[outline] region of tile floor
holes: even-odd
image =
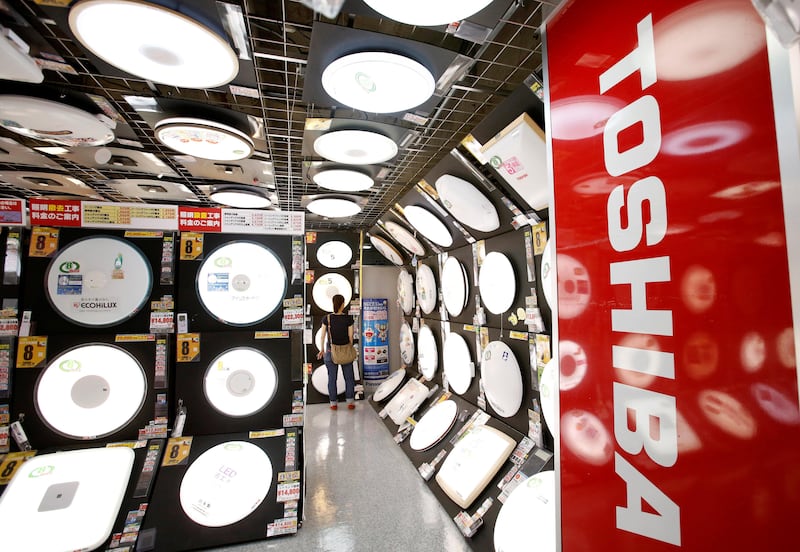
[[[356,410],[352,411],[342,408],[334,413],[324,404],[307,406],[305,442],[307,466],[305,520],[297,535],[214,549],[229,552],[256,552],[269,551],[292,552],[462,552],[470,549],[450,518],[422,481],[415,468],[395,443],[381,420],[369,405],[359,400]]]

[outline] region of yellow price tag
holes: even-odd
[[[188,333],[186,334],[178,334],[177,339],[177,362],[195,362],[199,360],[200,350],[200,333]]]
[[[58,248],[59,236],[59,230],[55,228],[43,227],[36,226],[32,230],[31,240],[29,248],[29,257],[50,257],[55,253]]]
[[[254,339],[274,339],[289,338],[289,331],[257,331],[254,335]]]
[[[36,455],[37,451],[24,451],[22,452],[14,452],[7,454],[0,465],[0,485],[7,485],[10,481],[17,469],[27,460]]]
[[[169,439],[162,463],[162,467],[167,466],[174,466],[186,464],[191,450],[192,441],[193,437],[178,437]]]
[[[47,336],[26,336],[19,338],[16,366],[18,368],[35,368],[44,367],[46,360]]]
[[[527,332],[511,331],[509,333],[509,338],[517,340],[526,341],[528,340],[528,336]]]
[[[203,255],[203,243],[204,237],[202,233],[190,232],[181,232],[180,255],[180,260],[194,260]]]

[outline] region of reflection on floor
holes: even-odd
[[[471,550],[453,522],[428,489],[416,470],[393,440],[391,435],[369,405],[359,401],[355,412],[344,409],[333,412],[324,404],[308,405],[306,413],[306,443],[307,479],[305,520],[297,535],[215,549],[219,551],[238,552],[278,551],[283,552],[377,552],[388,551],[421,552],[439,551],[458,552]]]

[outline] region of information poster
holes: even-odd
[[[362,298],[362,365],[365,383],[379,384],[389,373],[388,310],[388,299],[382,298]]]

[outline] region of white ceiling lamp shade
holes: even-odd
[[[436,83],[431,71],[418,62],[405,56],[386,52],[366,51],[349,54],[336,59],[325,68],[321,76],[322,86],[331,98],[343,105],[362,111],[372,113],[393,113],[407,111],[416,107],[428,100],[435,90]]]
[[[447,335],[443,352],[444,366],[444,372],[451,390],[460,395],[466,393],[470,386],[474,375],[474,366],[469,349],[465,340],[460,334],[452,332]]]
[[[381,255],[391,262],[395,265],[400,266],[404,265],[404,259],[402,253],[387,240],[378,236],[370,235],[369,238],[371,243]]]
[[[328,268],[340,268],[350,263],[353,257],[353,251],[349,244],[342,241],[332,240],[319,246],[316,256],[319,263]]]
[[[418,206],[410,205],[403,208],[404,215],[411,225],[424,236],[436,244],[443,247],[450,247],[453,243],[453,239],[451,234],[446,225],[435,215],[429,210]]]
[[[155,136],[164,145],[180,153],[203,159],[218,161],[234,161],[244,159],[251,156],[254,151],[254,144],[250,136],[238,129],[231,126],[207,119],[184,117],[171,117],[159,121],[155,126]]]
[[[416,295],[418,303],[425,314],[431,314],[436,306],[437,292],[436,281],[432,269],[426,264],[420,263],[417,268],[416,289]]]
[[[399,335],[400,339],[400,353],[402,362],[406,366],[412,366],[415,356],[415,344],[412,329],[409,323],[404,320],[401,326]]]
[[[311,377],[312,386],[321,394],[327,397],[328,395],[328,374],[326,365],[323,364],[316,368],[314,370]],[[343,395],[346,391],[346,384],[341,365],[338,367],[336,387],[337,395]],[[355,380],[359,380],[358,362],[354,361],[353,366]]]
[[[523,383],[521,370],[515,355],[508,345],[500,341],[493,341],[485,348],[482,358],[481,371],[486,397],[489,403],[498,415],[504,418],[508,418],[516,414],[522,404],[523,396]]]
[[[380,384],[373,395],[373,399],[376,403],[384,400],[389,396],[397,389],[398,389],[405,379],[406,374],[404,370],[400,369],[393,372]]]
[[[351,301],[353,293],[353,289],[349,280],[344,276],[340,274],[331,272],[320,276],[314,283],[312,289],[312,297],[315,305],[326,312],[333,312],[334,310],[332,299],[337,294],[343,296],[345,306]]]
[[[445,400],[435,405],[427,412],[424,415],[415,426],[411,434],[409,443],[412,450],[419,451],[427,450],[434,446],[438,443],[447,435],[454,425],[458,414],[458,407],[455,401],[451,400]]]
[[[548,305],[552,308],[556,308],[557,290],[557,284],[555,272],[555,254],[552,238],[546,244],[543,253],[540,266],[540,277],[542,284],[542,288],[545,299]]]
[[[468,292],[468,278],[463,264],[456,258],[451,256],[445,262],[442,269],[441,282],[443,302],[448,312],[453,316],[459,316],[467,305],[469,297]]]
[[[313,176],[314,183],[323,188],[335,191],[344,192],[356,192],[368,190],[374,185],[374,180],[368,175],[358,171],[346,169],[332,169],[330,170],[320,171]]]
[[[392,221],[385,222],[385,228],[394,239],[403,247],[412,254],[419,256],[424,256],[426,252],[424,247],[416,237],[404,227],[397,223]]]
[[[405,315],[410,315],[414,308],[414,301],[415,297],[414,290],[414,279],[413,275],[403,268],[398,276],[397,285],[398,302]]]
[[[383,163],[395,157],[398,152],[398,146],[393,140],[379,133],[365,130],[337,130],[319,136],[314,143],[314,151],[320,156],[333,162],[351,165],[366,165]]]
[[[5,61],[0,68],[0,79],[11,80],[34,83],[40,83],[45,79],[42,70],[30,55],[30,47],[15,33],[10,29],[0,27],[0,57]]]
[[[69,13],[69,26],[76,37],[88,50],[108,63],[126,72],[146,80],[173,86],[200,89],[222,86],[233,80],[239,72],[238,56],[222,34],[181,13],[151,3],[132,0],[83,0],[73,5]]]
[[[432,329],[427,325],[421,325],[417,339],[418,355],[418,367],[423,376],[429,381],[433,379],[438,368],[438,351],[436,342]]]
[[[35,97],[16,95],[0,95],[0,126],[14,133],[46,142],[72,147],[83,146],[100,146],[111,142],[115,136],[113,130],[115,123],[103,115],[94,115],[81,109],[63,103]]]
[[[307,210],[314,214],[327,218],[346,218],[360,213],[362,209],[356,202],[346,199],[331,197],[322,197],[311,201],[306,205]]]
[[[451,23],[458,22],[478,12],[490,4],[493,0],[437,0],[432,2],[428,0],[407,0],[400,2],[396,0],[364,0],[366,4],[379,13],[393,20],[410,25],[423,26],[432,26],[447,25]]]
[[[491,232],[496,230],[501,226],[497,210],[485,195],[469,182],[452,175],[446,174],[437,179],[435,186],[441,201],[452,215],[462,223],[481,232]]]
[[[516,294],[516,278],[513,266],[507,256],[497,251],[493,251],[487,254],[482,263],[479,274],[479,285],[481,299],[487,309],[492,313],[498,315],[505,313],[513,304]]]
[[[258,191],[244,188],[237,188],[223,187],[212,191],[208,197],[217,203],[231,207],[237,208],[258,209],[270,207],[272,203],[270,199]]]
[[[559,548],[557,542],[556,499],[556,489],[555,472],[551,470],[537,473],[521,483],[514,489],[500,509],[494,529],[494,549],[499,552],[529,552],[531,543],[535,541],[537,552],[556,552]]]
[[[558,363],[556,359],[552,359],[546,363],[539,382],[539,386],[541,406],[545,421],[554,439],[558,439],[559,435],[559,419],[557,398],[560,392],[559,387],[559,376]]]
[[[276,367],[270,358],[260,351],[246,347],[238,347],[226,351],[214,359],[207,368],[204,380],[204,391],[210,405],[226,416],[237,417],[249,416],[262,410],[274,397],[278,384],[278,375]]]
[[[399,426],[405,423],[407,418],[412,415],[422,404],[427,398],[430,389],[417,379],[409,379],[406,383],[394,397],[388,403],[385,410],[394,423]]]

